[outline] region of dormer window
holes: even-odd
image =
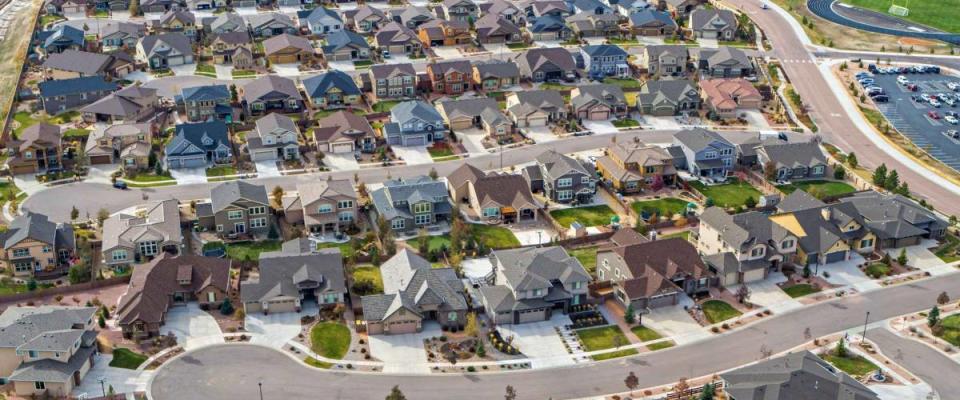
[[[214,142],[215,141],[211,138],[205,133],[201,139],[201,143],[205,146],[209,146],[213,145]]]

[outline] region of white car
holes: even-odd
[[[960,121],[956,117],[948,115],[944,117],[944,121],[945,121],[953,125],[957,125]]]
[[[960,85],[959,85],[955,82],[949,82],[948,84],[947,82],[947,86],[950,90],[957,91],[959,88],[960,90]]]
[[[905,85],[910,82],[909,81],[904,75],[901,75],[897,77],[897,82],[902,85]]]
[[[941,103],[937,100],[933,98],[931,98],[929,102],[929,103],[932,107],[939,108],[941,107]]]

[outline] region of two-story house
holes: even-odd
[[[739,118],[749,110],[758,111],[763,107],[763,96],[753,84],[742,78],[716,78],[714,79],[703,79],[699,80],[701,97],[706,108],[713,113],[716,118],[729,119]]]
[[[627,105],[625,96],[621,88],[617,85],[605,84],[591,84],[575,87],[571,92],[571,109],[573,113],[578,119],[585,120],[607,120],[611,118],[620,118],[626,116],[627,112]]]
[[[729,286],[763,280],[772,272],[777,271],[783,266],[794,261],[797,249],[798,238],[788,230],[770,220],[767,214],[761,212],[753,211],[732,215],[726,213],[721,207],[709,207],[701,215],[697,248],[711,271],[719,277],[721,286]]]
[[[272,313],[301,312],[304,303],[316,304],[323,309],[329,309],[345,303],[348,294],[342,255],[339,249],[318,249],[307,237],[284,242],[279,251],[264,252],[259,255],[259,277],[241,282],[240,295],[246,315],[261,313],[265,315]]]
[[[296,196],[285,197],[283,201],[284,219],[290,224],[302,224],[311,232],[323,234],[341,232],[356,224],[358,215],[358,196],[352,183],[346,179],[327,179],[313,182],[298,184]]]
[[[412,64],[406,63],[400,64],[378,64],[371,66],[369,74],[372,90],[370,94],[375,101],[413,98],[416,94],[417,84],[417,74]]]
[[[85,144],[85,149],[84,153],[91,165],[104,165],[119,162],[124,169],[130,171],[137,171],[144,170],[150,167],[149,163],[152,150],[153,129],[152,124],[131,124],[97,125],[90,133]]]
[[[356,12],[353,16],[354,26],[357,33],[371,33],[376,31],[383,25],[390,21],[390,19],[379,8],[368,5],[363,5],[358,7]]]
[[[475,26],[477,39],[480,43],[489,44],[505,44],[520,43],[524,41],[523,33],[519,26],[505,17],[497,14],[488,13],[475,22]]]
[[[378,142],[376,133],[368,120],[364,117],[345,110],[340,110],[316,121],[318,126],[311,130],[318,151],[325,153],[353,153],[357,152],[370,153],[375,151]]]
[[[198,28],[196,22],[196,18],[193,13],[183,10],[171,9],[162,15],[158,22],[154,27],[155,31],[166,32],[178,32],[194,40],[198,40]]]
[[[371,56],[370,46],[364,37],[359,34],[349,30],[343,30],[327,35],[325,44],[321,47],[321,52],[327,61],[362,61],[369,60]]]
[[[383,217],[389,224],[390,229],[399,233],[414,233],[423,228],[427,228],[449,222],[451,217],[452,209],[445,183],[426,176],[419,176],[409,179],[397,179],[384,182],[383,187],[373,191],[370,195],[374,210],[377,218]]]
[[[666,11],[674,15],[684,18],[690,14],[694,10],[702,3],[704,3],[704,0],[659,0],[657,3],[658,8]]]
[[[22,130],[17,138],[8,140],[6,144],[7,159],[6,164],[10,172],[15,175],[20,174],[34,174],[50,170],[56,170],[62,168],[62,134],[60,126],[43,123],[38,123]]]
[[[479,18],[479,8],[476,3],[471,0],[444,0],[441,7],[447,20],[464,22],[475,21]]]
[[[177,124],[174,129],[174,136],[166,146],[164,150],[166,164],[168,169],[187,168],[201,168],[213,164],[221,164],[233,162],[232,149],[227,128],[223,121],[214,120],[212,121],[189,124]]]
[[[498,139],[514,132],[512,122],[499,110],[497,101],[489,97],[481,97],[468,99],[452,100],[439,103],[438,110],[451,130],[456,131],[462,131],[474,128],[480,128],[489,138]]]
[[[698,177],[723,180],[732,173],[736,157],[734,145],[717,133],[701,128],[694,128],[681,131],[674,136],[673,144],[680,147],[686,159],[686,168],[691,175]]]
[[[425,146],[434,142],[444,139],[447,129],[442,116],[432,105],[420,100],[403,101],[393,107],[390,112],[392,121],[384,125],[383,132],[388,144],[404,146]]]
[[[766,169],[769,164],[775,172],[776,180],[781,181],[791,180],[822,179],[832,174],[829,164],[818,143],[811,141],[807,142],[779,143],[770,143],[762,145],[756,148],[759,165]]]
[[[801,265],[809,266],[818,274],[820,266],[851,260],[863,260],[862,255],[873,253],[877,246],[877,235],[866,226],[866,221],[854,204],[847,202],[824,204],[799,190],[797,190],[778,204],[778,213],[770,216],[770,220],[796,236],[798,240],[796,262]],[[806,201],[795,201],[790,197],[807,196]]]
[[[450,61],[443,61],[431,63],[427,65],[427,74],[431,81],[431,86],[434,92],[441,93],[448,95],[458,95],[470,89],[471,85],[470,82],[472,75],[472,67],[470,61],[466,60],[454,60]]]
[[[669,152],[660,146],[648,145],[638,141],[617,143],[606,149],[606,154],[598,159],[596,165],[599,173],[605,181],[609,182],[616,191],[625,194],[636,193],[649,188],[654,190],[665,185],[673,185],[676,181],[676,170],[673,159]]]
[[[216,34],[214,34],[208,47],[213,58],[214,64],[230,64],[237,68],[249,68],[254,65],[253,46],[253,41],[248,32],[244,31],[232,31]]]
[[[113,214],[103,222],[103,243],[101,252],[103,264],[116,270],[121,270],[136,264],[146,262],[165,253],[173,255],[178,255],[183,244],[179,206],[177,200],[169,199],[136,207],[134,210]]]
[[[519,67],[522,76],[535,82],[554,81],[572,77],[575,77],[576,63],[571,53],[564,48],[560,47],[554,48],[534,48],[525,51],[516,56],[514,60]]]
[[[630,68],[627,62],[628,53],[617,45],[590,45],[584,46],[580,49],[584,62],[584,69],[590,76],[597,77],[613,76],[623,78],[627,78],[631,76]]]
[[[567,24],[571,26],[573,33],[581,37],[617,37],[619,34],[619,24],[620,16],[615,13],[609,12],[600,14],[588,13],[578,13],[566,18]]]
[[[692,11],[689,16],[689,27],[696,38],[711,39],[730,41],[735,39],[738,24],[736,16],[733,11],[727,9],[713,8],[704,8],[700,7]]]
[[[215,35],[230,32],[248,32],[247,22],[237,12],[224,12],[211,19],[203,19],[204,29]]]
[[[264,235],[272,229],[273,223],[270,204],[265,187],[243,181],[230,181],[219,185],[211,189],[211,202],[197,204],[197,214],[200,225],[223,236],[248,235],[257,236]]]
[[[179,98],[184,108],[185,114],[190,122],[199,122],[214,119],[222,120],[226,122],[232,122],[233,112],[231,93],[229,89],[225,84],[214,85],[194,86],[181,89]]]
[[[522,173],[533,192],[542,192],[549,200],[561,203],[588,204],[592,203],[596,190],[596,182],[593,171],[588,170],[580,161],[553,150],[547,150],[535,158],[536,164],[524,168]]]
[[[518,66],[513,61],[507,61],[491,60],[484,62],[478,62],[473,64],[472,77],[472,82],[475,88],[487,91],[496,91],[512,87],[518,84],[520,79],[520,74]]]
[[[488,223],[502,223],[506,224],[527,221],[535,221],[537,217],[537,211],[541,206],[534,198],[529,186],[521,175],[492,172],[488,174],[469,164],[463,164],[447,176],[447,181],[451,198],[458,207],[463,205],[470,220],[481,220]]]
[[[102,76],[89,76],[76,78],[45,81],[38,83],[40,102],[45,112],[50,115],[55,115],[90,104],[116,91],[120,87],[115,83],[109,82]]]
[[[561,41],[566,40],[574,34],[562,17],[550,15],[543,15],[545,16],[536,17],[528,22],[526,29],[530,34],[530,38],[535,41]],[[535,4],[543,2],[535,2]]]
[[[394,21],[387,24],[379,29],[374,36],[374,45],[380,49],[381,53],[412,56],[421,53],[422,44],[417,33],[407,26]]]
[[[682,45],[652,45],[650,46],[645,46],[639,60],[640,65],[643,65],[651,76],[668,75],[675,76],[684,74],[688,71],[689,55],[687,47]]]
[[[239,96],[243,103],[247,113],[252,115],[273,112],[291,113],[300,112],[303,108],[303,98],[294,81],[288,78],[275,75],[266,75],[245,84],[239,90]]]
[[[46,215],[26,212],[15,218],[9,225],[8,230],[0,235],[0,241],[3,245],[2,260],[7,270],[15,277],[26,279],[46,280],[59,278],[67,274],[69,268],[75,258],[76,250],[74,232],[72,224],[56,223],[49,220]]]
[[[472,37],[469,23],[464,21],[451,21],[438,19],[434,19],[418,26],[417,29],[418,38],[422,43],[424,48],[440,46],[451,46],[468,44],[472,42]]]
[[[299,139],[300,133],[296,123],[288,116],[277,113],[271,113],[258,119],[255,124],[256,129],[246,135],[247,147],[252,161],[299,160],[301,156],[299,152]]]
[[[361,91],[354,81],[347,73],[337,70],[328,70],[327,72],[306,78],[302,81],[308,101],[313,107],[326,110],[357,105],[361,102],[362,98]]]
[[[480,287],[480,300],[488,317],[496,324],[515,324],[550,320],[555,310],[565,314],[574,306],[587,303],[588,295],[587,287],[591,277],[577,259],[571,256],[560,245],[551,247],[530,247],[515,249],[494,251],[489,256],[493,269],[489,281],[490,285]]]

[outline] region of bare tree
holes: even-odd
[[[507,385],[506,387],[506,391],[504,399],[507,400],[515,400],[517,396],[517,394],[515,390],[512,385]]]
[[[630,371],[624,382],[626,387],[632,392],[636,390],[639,385],[639,379],[632,370]]]

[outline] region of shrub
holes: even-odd
[[[467,368],[467,372],[476,372],[476,370],[474,366],[468,366]]]
[[[714,326],[710,328],[713,333],[719,333],[720,331],[720,329],[718,327]]]
[[[730,328],[729,324],[725,323],[724,323],[721,325],[722,329],[726,330],[730,329]]]

